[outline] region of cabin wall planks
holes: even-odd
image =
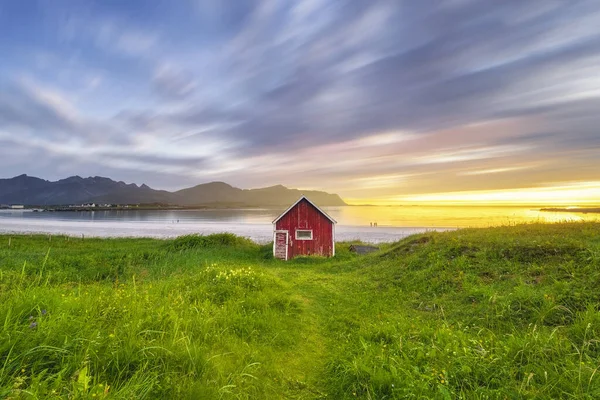
[[[274,256],[280,259],[282,253],[277,244],[278,239],[277,234],[283,231],[288,232],[287,241],[287,260],[300,255],[318,255],[330,257],[334,255],[334,232],[335,226],[333,220],[308,200],[303,197],[294,205],[275,221],[275,235]],[[296,234],[296,230],[312,230],[312,239],[297,239]]]

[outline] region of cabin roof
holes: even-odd
[[[303,195],[299,198],[299,199],[275,219],[272,223],[275,224],[292,209],[303,200],[305,200],[314,207],[322,214],[334,224],[338,222],[335,220],[325,212]]]

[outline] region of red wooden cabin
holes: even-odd
[[[275,258],[288,260],[300,255],[308,255],[335,256],[335,227],[336,221],[305,197],[303,195],[300,199],[273,221],[274,229],[274,236],[273,253]]]

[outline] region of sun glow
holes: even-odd
[[[496,205],[530,205],[571,207],[600,204],[600,181],[593,182],[575,182],[545,187],[498,190],[474,191],[448,192],[397,196],[375,199],[348,199],[347,201],[351,204],[393,205],[404,204],[428,204],[451,205],[473,205],[477,204]]]

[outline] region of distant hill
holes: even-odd
[[[56,181],[49,181],[23,174],[9,179],[0,179],[0,204],[21,204],[35,206],[64,205],[89,203],[128,204],[145,204],[158,203],[176,206],[282,206],[289,205],[295,201],[303,194],[320,206],[339,206],[347,204],[337,195],[319,191],[305,191],[287,188],[281,185],[257,189],[240,189],[222,182],[212,182],[173,192],[153,189],[145,185],[128,184],[103,177],[92,177],[84,178],[76,176]]]

